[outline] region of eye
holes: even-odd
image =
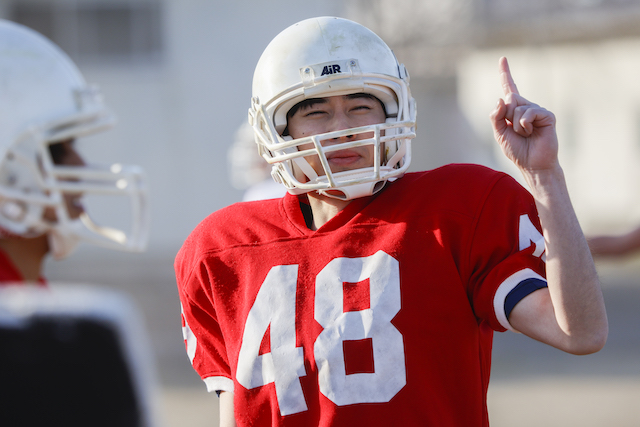
[[[353,108],[353,110],[371,110],[371,107],[368,105],[362,104],[364,105],[359,105]]]
[[[350,109],[351,112],[355,114],[367,114],[372,111],[373,111],[373,109],[372,105],[366,102],[362,102],[352,106]]]
[[[303,113],[303,117],[308,117],[319,116],[326,113],[326,111],[317,109],[313,110],[309,110]]]

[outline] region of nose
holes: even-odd
[[[350,122],[348,114],[343,111],[339,110],[334,112],[331,123],[331,127],[333,131],[337,131],[347,129],[353,127]]]
[[[352,128],[354,127],[350,120],[348,115],[342,111],[338,111],[334,113],[334,114],[330,123],[329,124],[329,128],[331,132],[334,132]],[[329,143],[334,144],[355,139],[356,135],[351,134],[349,135],[341,136],[327,140]]]

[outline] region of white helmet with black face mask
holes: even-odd
[[[70,164],[62,164],[54,157],[60,146],[81,137],[108,129],[114,124],[114,117],[104,106],[99,92],[96,88],[88,85],[75,65],[60,48],[38,33],[24,26],[0,19],[0,234],[7,236],[35,237],[46,233],[49,237],[51,252],[55,258],[63,258],[71,252],[80,240],[116,249],[136,251],[143,250],[146,245],[148,224],[146,184],[143,171],[138,166],[90,164],[88,159]],[[108,216],[117,223],[118,227],[97,225],[89,201],[108,199],[98,203],[113,209]],[[114,206],[126,206],[126,212],[115,210]]]
[[[382,189],[386,181],[401,177],[408,169],[411,158],[411,139],[415,137],[416,108],[409,89],[409,76],[404,66],[398,62],[390,48],[374,33],[362,25],[346,19],[331,17],[319,17],[302,21],[287,28],[273,39],[262,54],[254,72],[252,105],[249,111],[249,122],[253,127],[259,151],[263,158],[272,165],[272,177],[285,186],[291,194],[299,194],[315,191],[327,196],[345,200],[371,195]],[[383,104],[387,117],[385,123],[343,130],[296,139],[283,135],[287,126],[287,112],[298,103],[307,99],[351,94],[362,93],[373,95]],[[374,146],[374,163],[372,167],[332,173],[325,153],[365,145]],[[321,142],[331,139],[362,134],[374,135],[368,138],[323,147]],[[318,175],[303,157],[317,154],[325,174]],[[295,171],[304,173],[305,178],[297,179]],[[305,144],[313,144],[311,149],[298,149]]]

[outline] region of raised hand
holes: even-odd
[[[514,328],[524,334],[573,354],[585,354],[597,351],[604,345],[609,330],[599,280],[585,239],[570,201],[563,172],[558,161],[558,143],[555,126],[555,116],[547,110],[520,96],[511,74],[506,58],[501,58],[499,63],[500,79],[504,93],[504,99],[500,99],[491,116],[495,137],[506,156],[518,166],[528,184],[536,204],[545,239],[546,253],[546,273],[548,288],[534,292],[519,302],[513,309],[509,321]]]
[[[506,57],[501,57],[499,63],[499,70],[500,80],[504,93],[504,99],[499,99],[496,107],[492,112],[490,117],[494,131],[494,137],[501,147],[505,155],[519,167],[523,173],[536,173],[554,169],[558,167],[558,141],[555,127],[556,121],[554,114],[536,104],[529,101],[520,95],[512,77]]]

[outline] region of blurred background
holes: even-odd
[[[86,245],[64,262],[49,261],[44,272],[51,282],[87,283],[118,288],[130,294],[143,313],[149,334],[158,378],[157,409],[164,427],[217,426],[217,397],[207,394],[203,383],[191,369],[182,340],[179,303],[173,273],[173,258],[188,234],[207,214],[243,198],[243,186],[230,179],[232,169],[227,154],[250,105],[252,72],[262,51],[276,34],[299,20],[323,14],[353,19],[376,31],[392,48],[411,73],[411,87],[418,104],[418,136],[414,143],[413,170],[429,169],[451,162],[477,162],[520,177],[501,155],[492,138],[488,117],[501,93],[497,72],[498,57],[507,55],[521,94],[555,112],[561,144],[560,156],[578,216],[587,234],[623,232],[640,224],[640,52],[640,0],[326,0],[319,2],[288,0],[239,0],[234,2],[215,0],[3,0],[0,4],[0,17],[23,23],[49,37],[70,55],[90,82],[100,85],[107,103],[120,119],[116,128],[81,144],[87,159],[107,158],[143,166],[148,174],[152,220],[149,250],[142,254],[118,253]],[[572,357],[513,333],[496,335],[489,403],[492,426],[640,426],[640,256],[598,261],[612,329],[607,347],[595,356]]]

